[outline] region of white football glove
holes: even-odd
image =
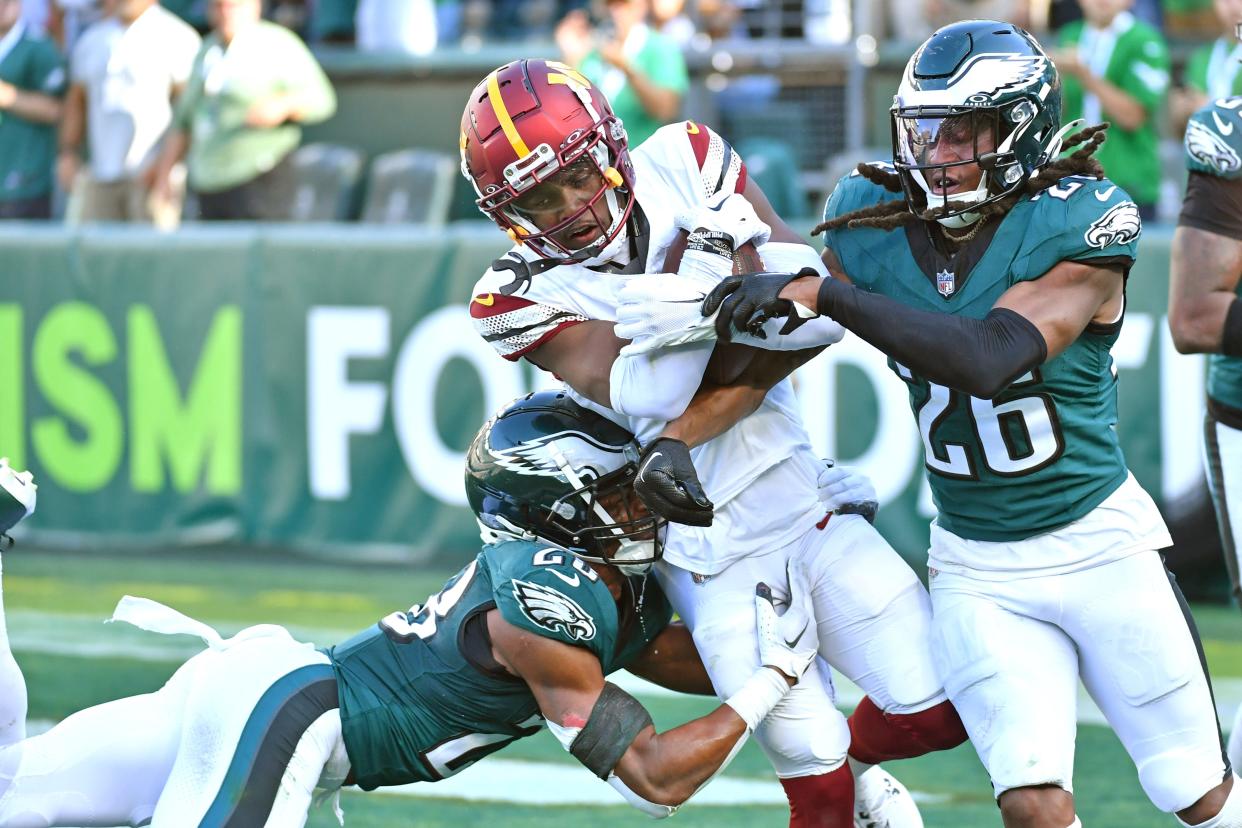
[[[646,274],[630,279],[615,292],[618,303],[615,333],[618,338],[632,341],[621,349],[622,356],[637,354],[669,346],[716,339],[715,316],[703,317],[700,308],[704,297],[715,283],[714,279],[674,274]]]
[[[706,205],[679,212],[674,218],[675,225],[692,233],[699,228],[712,232],[724,233],[731,236],[734,250],[749,241],[758,246],[765,244],[771,235],[771,228],[758,217],[749,201],[739,193],[722,193],[709,198]]]
[[[870,478],[856,468],[836,465],[832,460],[824,460],[824,466],[818,473],[817,484],[819,498],[828,511],[844,514],[858,514],[872,522],[878,507],[878,496]]]
[[[18,473],[10,467],[8,457],[0,458],[0,535],[2,535],[23,519],[35,511],[37,496],[37,487],[33,482],[32,474],[28,471]]]
[[[770,587],[762,581],[756,585],[756,622],[760,661],[763,666],[775,668],[788,677],[799,681],[814,660],[818,650],[817,629],[810,598],[810,592],[804,568],[795,562],[787,568],[790,594],[789,604],[783,615],[777,615]]]

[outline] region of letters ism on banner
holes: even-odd
[[[220,496],[240,493],[242,480],[242,314],[237,306],[225,305],[214,311],[202,343],[183,343],[184,333],[177,332],[177,348],[199,347],[190,376],[178,378],[170,363],[168,343],[151,306],[136,304],[127,308],[122,331],[115,330],[102,310],[85,302],[65,302],[54,306],[40,319],[29,319],[19,304],[0,304],[0,418],[0,447],[18,469],[33,466],[50,482],[69,491],[84,493],[100,490],[114,480],[128,451],[129,484],[134,492],[155,493],[170,487],[179,492],[203,491]],[[30,383],[26,382],[25,326],[35,324],[29,353]],[[38,396],[38,406],[27,406],[27,393]]]

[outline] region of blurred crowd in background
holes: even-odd
[[[428,57],[513,43],[556,53],[604,89],[637,145],[660,125],[684,117],[691,82],[686,57],[727,42],[771,43],[774,66],[787,46],[910,49],[938,27],[958,19],[989,18],[1012,21],[1035,32],[1051,53],[1064,79],[1065,117],[1113,123],[1100,158],[1111,178],[1131,193],[1147,220],[1171,218],[1177,207],[1181,133],[1190,114],[1210,99],[1242,92],[1242,50],[1233,28],[1242,18],[1242,0],[895,0],[867,5],[865,18],[845,0],[269,0],[0,0],[0,218],[144,222],[168,230],[184,219],[296,219],[304,168],[328,165],[356,176],[364,162],[349,150],[298,155],[303,125],[320,123],[336,112],[336,92],[315,55],[343,50]],[[767,134],[738,149],[756,168],[792,167],[793,172],[769,185],[776,190],[812,165],[823,173],[823,146],[791,147]],[[729,114],[780,97],[780,77],[759,75],[714,91],[727,137]],[[384,175],[419,166],[420,158],[409,154],[372,165],[372,178],[390,189],[388,205],[448,198],[417,190],[401,194]],[[806,213],[809,200],[798,192],[773,198],[798,215]],[[786,103],[807,108],[820,107],[813,95]],[[437,181],[450,174],[442,157],[434,163]],[[822,118],[859,117],[838,107]],[[387,211],[416,221],[417,208]],[[765,109],[768,126],[781,109]]]

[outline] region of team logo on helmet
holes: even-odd
[[[560,632],[574,640],[589,641],[596,636],[596,627],[593,620],[577,602],[555,589],[514,578],[513,585],[513,594],[522,613],[536,625],[552,632]]]
[[[1192,120],[1188,123],[1184,141],[1186,150],[1193,160],[1201,164],[1212,168],[1223,174],[1230,174],[1242,169],[1242,161],[1237,153],[1220,134],[1198,121]]]
[[[1114,244],[1127,244],[1138,238],[1141,232],[1141,221],[1137,206],[1131,200],[1114,205],[1089,227],[1084,236],[1086,243],[1092,247],[1101,249]]]
[[[989,53],[971,58],[946,84],[946,89],[957,87],[971,91],[968,102],[985,104],[1002,91],[1018,90],[1042,81],[1048,66],[1048,59],[1041,55],[1028,55]]]
[[[625,447],[609,446],[595,440],[585,433],[577,431],[563,431],[523,442],[510,448],[492,450],[495,460],[500,466],[519,474],[558,477],[563,477],[565,468],[573,468],[580,479],[598,479],[623,465],[627,460]]]

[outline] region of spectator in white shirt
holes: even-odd
[[[89,28],[75,45],[70,60],[70,85],[61,132],[57,172],[62,187],[71,193],[66,219],[73,221],[130,221],[151,223],[162,229],[170,229],[178,224],[184,192],[184,173],[179,177],[182,185],[156,198],[150,192],[149,172],[172,119],[172,101],[188,79],[201,39],[194,29],[153,0],[117,0],[114,14]],[[89,149],[89,168],[81,166],[84,142]]]

